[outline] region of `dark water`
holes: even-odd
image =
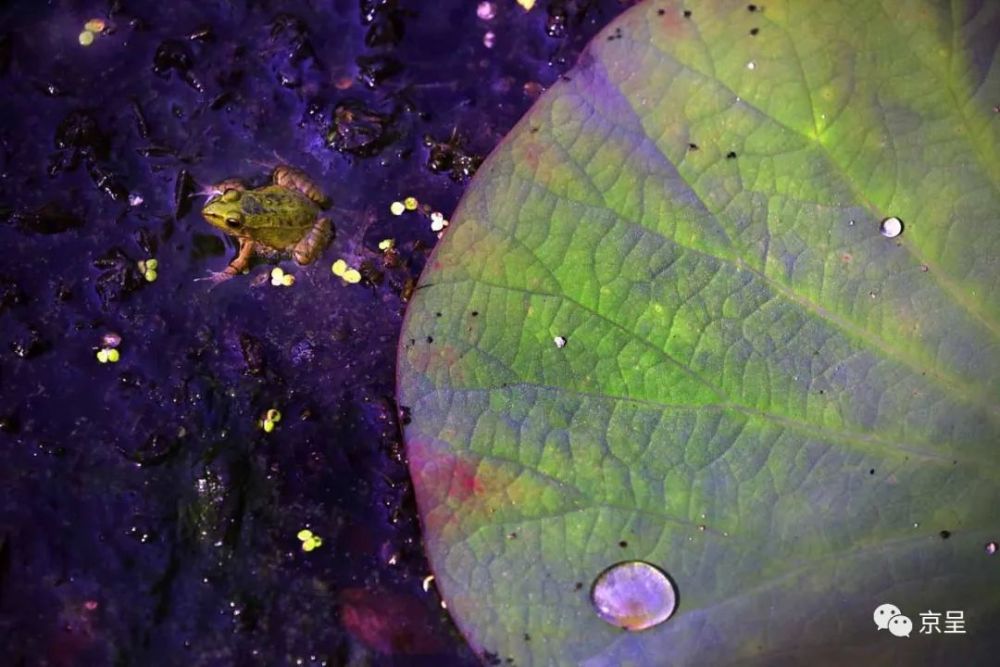
[[[496,18],[479,20],[476,0],[174,1],[0,1],[0,456],[0,662],[4,665],[476,665],[424,578],[428,574],[399,437],[393,394],[395,349],[406,293],[436,239],[427,213],[450,214],[476,166],[545,87],[570,66],[587,38],[625,7],[615,0],[543,2],[527,13],[510,0],[496,0]],[[279,158],[310,172],[335,201],[336,239],[319,261],[307,268],[281,262],[298,280],[290,289],[269,285],[267,264],[214,289],[193,279],[224,267],[236,247],[200,219],[198,186],[237,176],[261,185]],[[329,272],[337,257],[362,268],[363,282],[348,286]],[[119,363],[99,364],[95,355],[106,333],[120,335]],[[389,204],[413,194],[428,209],[393,217]],[[77,41],[86,21],[97,17],[108,27],[86,48]],[[258,419],[271,407],[284,415],[272,434],[261,430]],[[324,541],[308,554],[296,535],[306,526]],[[157,281],[146,282],[137,262],[156,257]],[[377,246],[393,238],[399,253],[386,256]]]

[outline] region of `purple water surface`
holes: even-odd
[[[569,67],[588,38],[629,3],[607,0],[548,1],[526,12],[512,0],[496,0],[493,20],[478,19],[476,0],[202,1],[198,2],[0,0],[0,454],[0,663],[7,665],[466,665],[479,663],[456,634],[435,593],[422,590],[429,568],[424,558],[393,404],[395,348],[407,290],[436,239],[427,212],[450,214],[476,166],[545,87]],[[281,264],[298,278],[292,288],[271,287],[266,263],[214,289],[193,279],[223,268],[236,248],[199,218],[198,187],[237,175],[260,185],[279,158],[311,173],[335,201],[336,240],[315,265]],[[349,286],[330,274],[330,263],[341,257],[363,268],[363,283]],[[121,336],[119,363],[100,364],[94,357],[105,333]],[[393,217],[388,205],[411,194],[428,210]],[[86,21],[104,19],[107,28],[86,48],[78,40]],[[261,430],[258,418],[272,406],[284,415],[272,434]],[[308,526],[324,543],[308,554],[295,534]],[[157,281],[146,282],[136,264],[153,256],[159,261]],[[399,254],[387,261],[377,244],[394,238]]]

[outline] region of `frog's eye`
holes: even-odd
[[[220,198],[223,202],[233,202],[239,200],[242,194],[241,190],[229,188],[225,190],[222,194]]]
[[[242,225],[242,221],[236,218],[228,217],[230,218],[226,218],[225,223],[229,228],[234,229],[239,229]]]

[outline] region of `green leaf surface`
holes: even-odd
[[[404,433],[430,558],[448,608],[475,649],[521,665],[988,664],[1000,649],[1000,555],[988,557],[983,546],[1000,537],[1000,118],[1000,3],[989,0],[768,0],[756,11],[730,0],[640,3],[595,39],[575,69],[542,97],[479,171],[423,276],[405,323],[399,358],[399,400],[413,415]],[[601,621],[590,605],[589,586],[607,566],[626,559],[648,560],[670,574],[680,594],[677,613],[656,628],[631,634]],[[966,635],[918,635],[920,612],[964,611]],[[916,626],[909,639],[876,630],[871,614],[884,602],[897,604]],[[897,215],[906,227],[896,239],[880,235],[880,221]]]

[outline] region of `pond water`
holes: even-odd
[[[438,233],[478,164],[545,88],[570,67],[587,39],[628,4],[614,0],[549,0],[527,11],[512,0],[189,1],[5,1],[0,8],[0,335],[0,643],[10,665],[476,665],[429,584],[393,400],[396,341],[407,296]],[[280,161],[307,171],[334,201],[335,240],[314,265],[280,264],[296,284],[273,287],[267,262],[215,288],[194,279],[224,268],[237,246],[201,219],[199,190],[233,176],[260,186]],[[338,258],[361,275],[353,285],[330,271]],[[414,197],[418,208],[394,216],[390,205]],[[270,409],[281,413],[265,431],[262,420]]]

